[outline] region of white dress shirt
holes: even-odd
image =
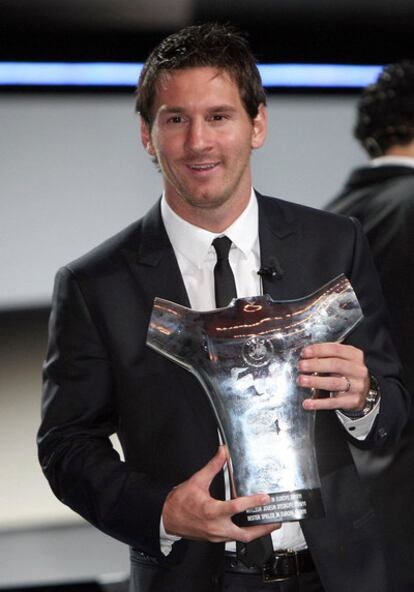
[[[216,261],[216,253],[212,243],[215,238],[224,234],[233,242],[228,257],[234,274],[238,297],[256,296],[262,293],[261,279],[257,272],[260,268],[259,219],[257,200],[253,188],[249,203],[237,220],[222,233],[217,234],[193,225],[178,216],[168,205],[163,195],[161,202],[161,214],[169,238],[174,250],[192,308],[201,311],[215,309],[214,282],[214,268]],[[298,522],[286,522],[280,529],[273,532],[272,537],[274,549],[290,549],[299,550],[307,547]],[[368,434],[378,411],[378,404],[375,412],[373,411],[364,418],[353,420],[339,413],[340,419],[347,429],[351,428],[352,436],[363,440]],[[179,538],[166,534],[161,521],[161,547],[164,554],[168,554],[174,541]],[[235,542],[225,544],[227,550],[235,551]],[[230,489],[226,478],[227,497],[230,497]]]
[[[383,156],[372,159],[369,163],[371,166],[375,167],[392,165],[393,166],[401,166],[414,167],[414,158],[407,156],[391,155]]]

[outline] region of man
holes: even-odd
[[[358,168],[352,172],[340,194],[327,207],[330,211],[356,217],[361,223],[368,240],[379,275],[390,314],[393,339],[403,365],[406,383],[410,392],[414,391],[414,259],[414,62],[407,60],[385,67],[375,83],[364,89],[358,103],[355,135],[371,159],[368,165]],[[411,559],[414,552],[414,525],[407,516],[412,497],[412,480],[410,476],[414,460],[414,418],[412,413],[399,445],[386,454],[372,451],[371,466],[381,467],[375,476],[371,475],[373,494],[386,531],[398,581],[398,590],[412,590],[414,586],[414,568]]]
[[[97,527],[131,546],[131,589],[137,591],[183,591],[256,590],[344,592],[357,589],[374,592],[389,591],[387,570],[373,513],[364,496],[346,444],[347,436],[361,446],[383,446],[399,437],[407,412],[407,395],[398,377],[399,367],[384,321],[385,315],[379,286],[359,227],[350,220],[260,195],[252,189],[250,155],[264,143],[266,128],[265,96],[254,60],[243,36],[230,27],[213,24],[189,27],[164,40],[149,57],[139,80],[137,106],[141,119],[141,138],[146,151],[157,161],[165,185],[162,199],[144,218],[59,272],[54,293],[39,444],[41,464],[56,495]],[[296,523],[237,527],[232,516],[269,500],[265,494],[225,500],[223,471],[227,454],[219,445],[216,423],[204,392],[192,374],[144,346],[154,298],[159,297],[201,310],[215,308],[213,272],[217,257],[212,242],[224,234],[233,242],[229,256],[239,297],[268,293],[275,299],[300,299],[343,272],[351,279],[365,317],[345,344],[317,344],[303,349],[298,381],[300,386],[330,392],[333,396],[305,399],[304,408],[318,411],[316,437],[326,518]],[[272,533],[274,550],[246,565],[235,552],[235,541],[241,542],[241,550],[249,554],[254,540],[267,547]],[[107,438],[117,430],[126,460],[122,463]],[[259,277],[259,269],[277,260],[279,273]],[[270,570],[273,582],[263,583],[263,570]]]

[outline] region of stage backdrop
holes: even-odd
[[[140,144],[138,119],[134,112],[134,95],[110,94],[88,95],[2,94],[0,100],[0,310],[48,305],[50,298],[54,274],[60,266],[77,257],[139,217],[154,203],[161,191],[161,177]],[[351,97],[325,96],[273,96],[269,100],[269,131],[266,146],[254,153],[254,180],[258,190],[294,201],[321,207],[340,186],[349,168],[365,158],[351,136],[355,98]]]

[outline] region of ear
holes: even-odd
[[[257,115],[253,121],[253,125],[251,145],[252,149],[260,148],[264,143],[266,137],[267,121],[267,114],[265,105],[262,102],[259,106]]]
[[[152,141],[150,128],[147,122],[141,117],[140,124],[141,141],[145,150],[152,156],[155,156],[155,150]]]

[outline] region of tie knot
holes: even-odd
[[[228,260],[228,257],[232,242],[227,236],[223,236],[213,240],[212,244],[216,251],[218,261],[223,260]]]

